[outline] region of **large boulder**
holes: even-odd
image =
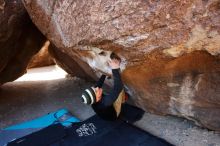
[[[187,0],[177,1],[157,0],[153,1],[133,0],[107,0],[103,1],[91,0],[63,0],[57,1],[23,0],[25,6],[29,14],[33,21],[42,32],[55,46],[50,49],[53,55],[59,63],[66,71],[79,77],[96,79],[103,73],[109,74],[111,71],[107,65],[108,57],[113,51],[122,58],[121,68],[123,81],[135,104],[148,111],[159,114],[168,115],[174,115],[187,118],[194,121],[198,124],[213,130],[220,130],[220,59],[219,55],[220,51],[220,0]]]
[[[35,53],[37,53],[45,41],[46,38],[41,33],[35,26],[32,22],[27,13],[21,0],[11,0],[3,1],[5,0],[0,0],[0,57],[0,85],[6,82],[14,80],[25,73],[29,61]]]
[[[50,42],[48,41],[45,42],[45,43],[38,53],[34,55],[30,61],[29,60],[28,68],[34,68],[47,66],[54,65],[55,63],[53,58],[50,54],[48,50],[49,46],[50,46]]]

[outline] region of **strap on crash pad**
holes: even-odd
[[[69,112],[66,113],[59,117],[58,118],[57,113],[54,113],[54,116],[57,120],[54,122],[64,122],[73,117],[73,115]]]

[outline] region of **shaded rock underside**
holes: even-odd
[[[0,60],[0,85],[6,82],[12,81],[16,79],[25,73],[28,64],[31,58],[34,54],[38,52],[38,51],[46,40],[42,34],[35,26],[32,22],[27,13],[21,1],[22,0],[7,1],[1,0],[0,3]]]

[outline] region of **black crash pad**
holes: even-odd
[[[160,138],[154,136],[147,132],[132,125],[130,121],[134,116],[130,116],[128,121],[126,118],[122,118],[116,121],[105,121],[96,115],[82,122],[72,124],[72,126],[67,128],[63,127],[59,124],[50,126],[44,129],[30,135],[26,136],[11,143],[9,146],[40,146],[38,145],[45,146],[126,146],[173,146],[164,140]],[[130,115],[133,113],[137,113],[134,109],[129,107],[129,111]]]

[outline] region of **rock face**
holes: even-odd
[[[50,49],[53,55],[59,63],[66,71],[79,77],[97,79],[103,72],[109,74],[111,71],[107,65],[107,61],[111,52],[117,53],[122,59],[121,67],[123,80],[135,104],[148,111],[159,114],[181,116],[193,120],[198,124],[213,130],[220,130],[220,68],[220,0],[189,0],[175,1],[157,0],[153,1],[133,0],[107,0],[103,1],[91,0],[67,0],[53,1],[23,0],[25,6],[29,14],[33,21],[42,32],[55,46]]]
[[[21,0],[17,0],[9,1],[0,0],[0,57],[0,85],[6,82],[15,80],[20,76],[24,74],[29,61],[34,54],[40,49],[45,40],[45,38],[41,33],[35,26],[31,21],[25,9]]]
[[[53,59],[49,53],[48,49],[50,44],[50,42],[48,41],[46,42],[45,43],[38,53],[33,56],[28,65],[28,68],[45,67],[44,66],[54,65],[55,63]]]

